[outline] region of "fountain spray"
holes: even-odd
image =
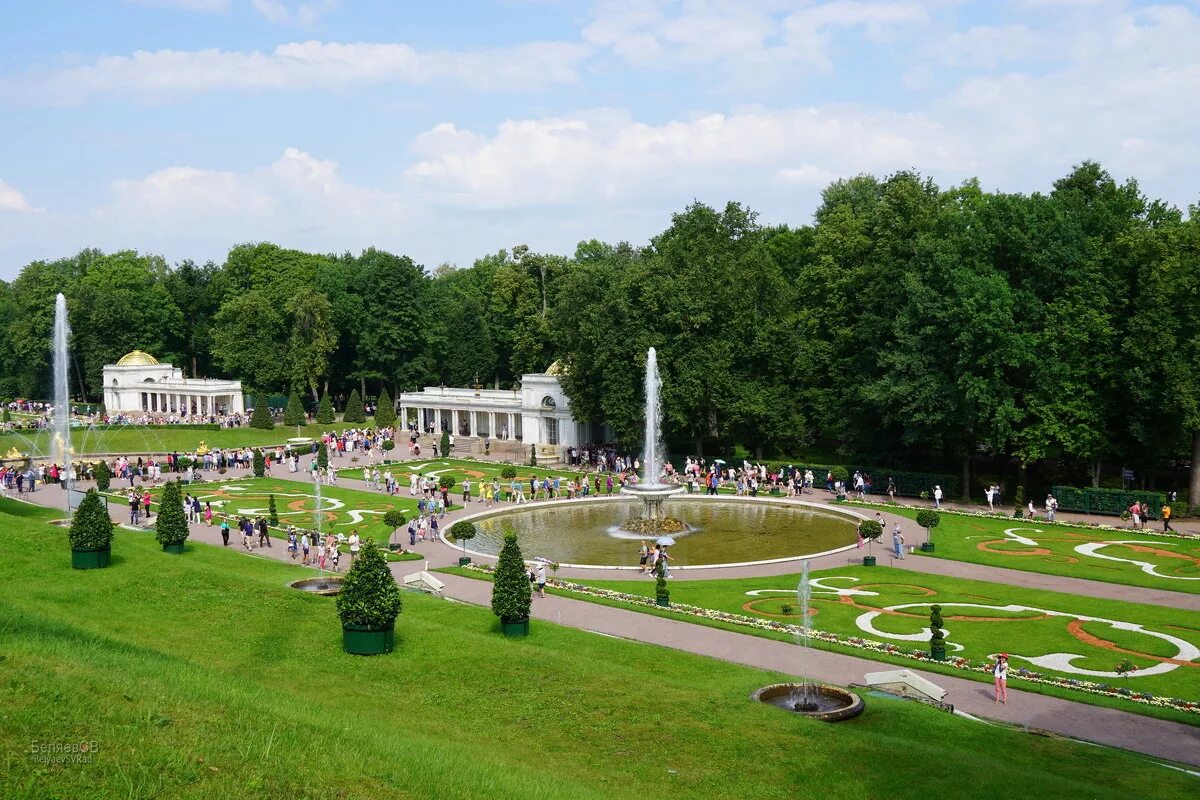
[[[68,343],[70,331],[67,315],[66,298],[61,292],[56,295],[56,303],[53,342],[53,395],[52,428],[57,452],[55,458],[63,472],[65,485],[67,489],[67,516],[71,517],[71,493],[74,487],[71,459],[72,455],[71,441],[68,357]]]

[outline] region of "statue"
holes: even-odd
[[[197,456],[203,456],[209,454],[210,449],[202,439],[198,445],[195,452]]]

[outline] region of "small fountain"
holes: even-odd
[[[318,563],[319,577],[302,579],[288,583],[289,587],[323,596],[330,596],[337,595],[341,590],[345,579],[339,575],[329,575]],[[323,508],[320,476],[318,472],[315,478],[314,485],[316,504],[314,515],[314,523],[316,539],[313,543],[315,551],[317,544],[322,541],[321,525],[323,513]]]
[[[72,495],[75,483],[72,464],[71,429],[68,358],[68,342],[70,334],[65,295],[57,293],[52,345],[53,371],[53,404],[51,421],[52,455],[61,472],[66,490],[66,508],[67,518],[53,524],[69,525],[72,517]]]
[[[683,486],[661,483],[662,455],[660,418],[661,414],[661,402],[660,397],[661,381],[657,366],[656,348],[650,347],[647,353],[645,381],[645,422],[643,464],[644,480],[623,488],[621,493],[639,497],[645,506],[643,515],[629,520],[621,527],[625,530],[645,534],[674,533],[683,531],[686,527],[682,521],[664,514],[662,508],[664,501],[669,497],[682,491]]]
[[[810,682],[802,672],[802,682],[777,684],[761,688],[751,694],[751,700],[770,704],[806,717],[832,722],[846,720],[858,715],[864,710],[864,702],[859,695],[839,687]],[[800,631],[797,635],[797,644],[808,647],[810,633],[809,607],[811,596],[811,586],[809,582],[809,561],[805,560],[802,565],[801,579],[797,589],[797,599],[801,615]]]

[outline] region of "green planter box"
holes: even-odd
[[[394,623],[386,628],[374,628],[366,626],[343,625],[343,647],[346,653],[361,655],[374,655],[392,652],[394,645]]]
[[[167,553],[178,554],[184,554],[185,542],[180,542],[178,543],[173,543],[163,544],[162,547],[163,551]]]
[[[876,557],[872,556],[863,556],[863,566],[876,566]]]
[[[946,657],[946,652],[944,647],[930,650],[930,659],[937,661],[944,661]]]
[[[501,627],[504,635],[510,637],[524,637],[528,635],[529,631],[529,618],[514,622],[509,622],[501,621]]]
[[[76,548],[72,547],[72,569],[98,569],[108,567],[110,563],[111,548]]]
[[[926,541],[920,545],[920,550],[923,552],[934,552],[935,548],[934,543]]]
[[[656,604],[661,607],[669,607],[669,597],[656,597]]]
[[[460,567],[464,567],[472,563],[471,557],[459,557],[458,564]]]

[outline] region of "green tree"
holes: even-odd
[[[450,538],[454,541],[461,543],[464,556],[465,556],[467,542],[476,537],[478,531],[476,525],[466,520],[460,520],[452,525],[448,531]]]
[[[367,539],[346,576],[344,583],[336,599],[337,612],[343,625],[382,629],[391,627],[402,610],[402,599],[399,589],[389,568],[384,554],[371,539]]]
[[[163,490],[156,520],[156,540],[162,545],[182,544],[189,536],[188,525],[182,503],[182,492],[180,483],[176,480],[167,482]]]
[[[306,424],[306,415],[302,404],[297,394],[293,392],[290,396],[286,407],[283,419],[283,424],[287,426],[300,426]]]
[[[255,402],[255,406],[250,422],[250,427],[267,430],[272,430],[274,426],[273,418],[268,403],[268,396],[264,393],[259,393],[256,397]]]
[[[276,504],[275,496],[273,493],[269,495],[268,512],[268,520],[271,525],[278,526],[280,522],[279,519]]]
[[[381,389],[377,401],[374,420],[376,426],[382,428],[390,428],[396,425],[397,417],[394,405],[385,387]]]
[[[253,452],[252,461],[252,467],[255,477],[262,478],[265,473],[265,459],[261,448],[255,448]],[[272,504],[273,502],[273,494],[272,496]]]
[[[106,460],[102,458],[97,463],[94,470],[96,484],[96,488],[101,492],[107,492],[111,484],[111,471]]]
[[[515,533],[507,533],[498,558],[494,576],[492,598],[492,612],[505,623],[517,623],[528,619],[532,602],[532,595],[523,557]]]
[[[441,435],[439,448],[440,456],[444,458],[449,456],[452,448],[449,431],[443,430]]]
[[[352,390],[343,412],[343,422],[350,423],[364,423],[366,419],[362,398],[357,389]]]
[[[333,310],[329,299],[322,293],[310,291],[300,291],[289,300],[286,309],[292,321],[291,332],[287,347],[289,375],[293,386],[308,386],[315,402],[318,397],[318,379],[327,374],[329,367],[329,358],[337,345],[337,333],[332,324]]]
[[[407,520],[406,514],[400,509],[393,507],[384,513],[382,520],[391,531],[390,539],[394,539],[398,529],[406,524]]]
[[[113,536],[114,526],[106,507],[95,489],[90,489],[80,503],[72,517],[69,532],[70,547],[77,548],[104,549],[110,547]]]
[[[279,306],[274,304],[272,295],[264,290],[253,290],[232,296],[224,301],[214,318],[212,330],[212,352],[215,363],[227,372],[254,386],[266,389],[286,386],[289,382],[288,367],[290,362],[287,351],[289,339],[280,333],[289,329]]]
[[[326,425],[334,423],[336,418],[333,406],[330,399],[327,391],[321,398],[316,416],[316,421],[321,424]]]
[[[325,470],[329,465],[328,448],[324,441],[318,444],[317,459],[317,464],[320,469]]]

